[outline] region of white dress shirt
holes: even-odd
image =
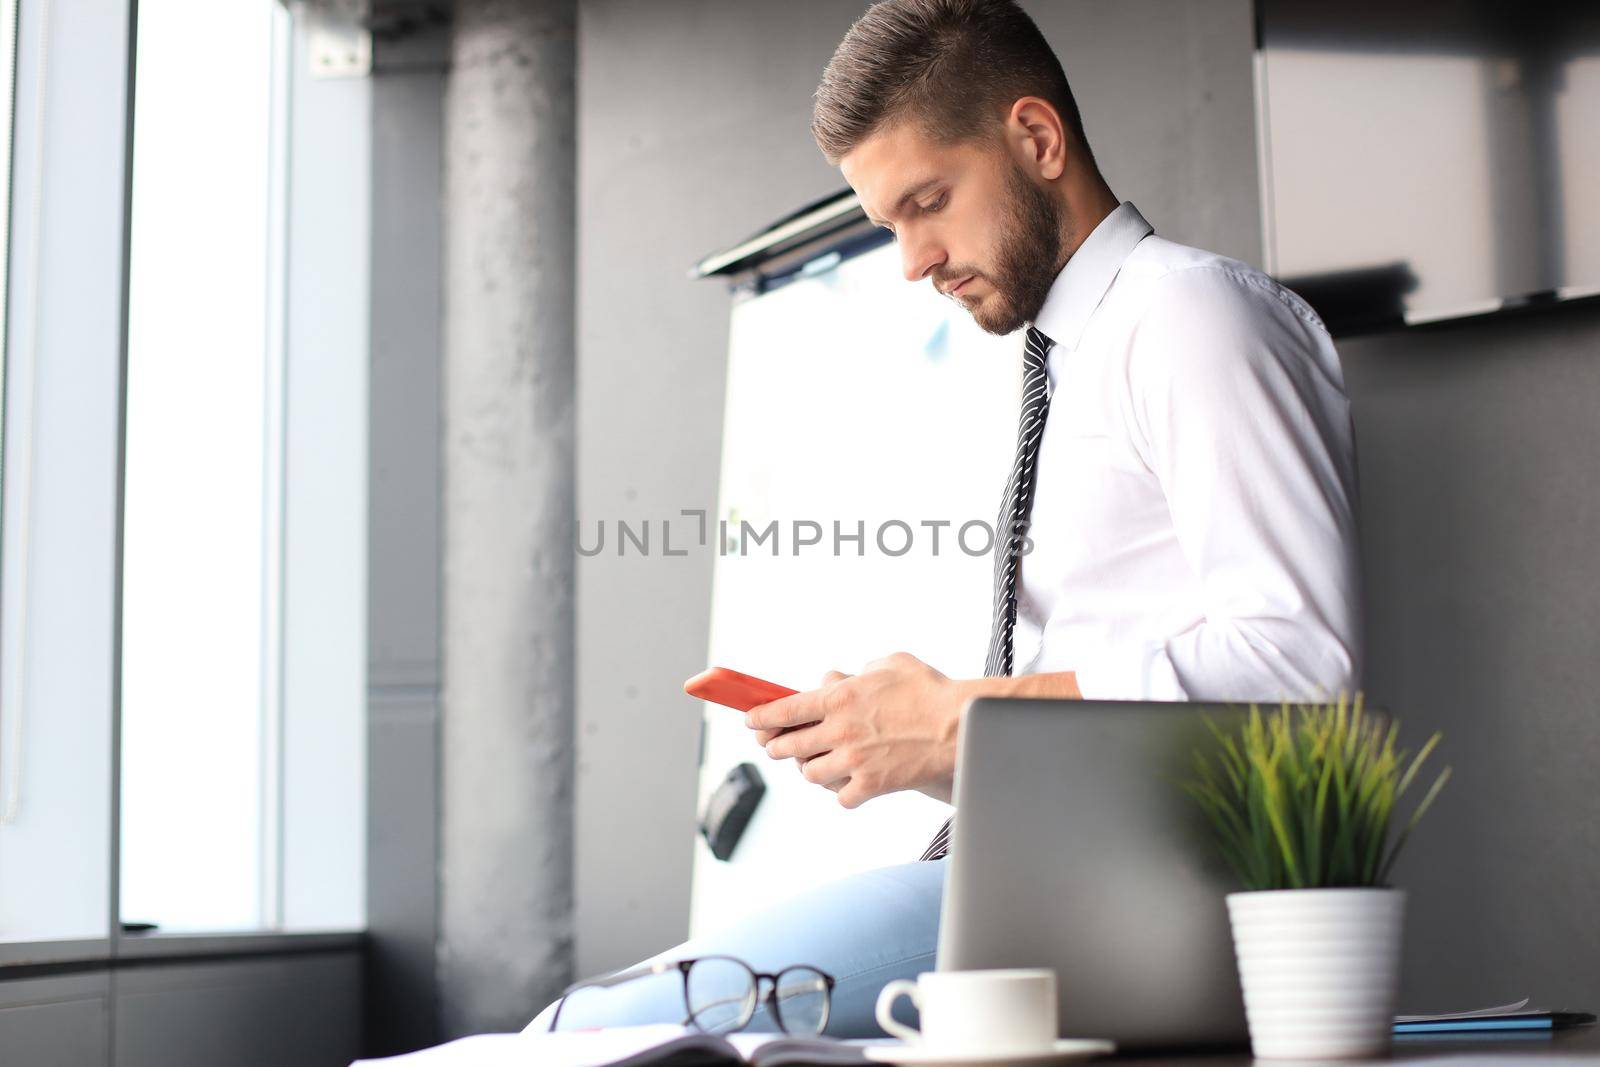
[[[1253,700],[1314,699],[1356,689],[1362,657],[1356,466],[1351,416],[1337,353],[1319,318],[1300,298],[1247,264],[1161,239],[1130,202],[1122,204],[1090,234],[1057,277],[1034,324],[1056,343],[1047,360],[1052,396],[1039,452],[1027,554],[1022,557],[1014,644],[1018,674],[1072,670],[1085,698]]]

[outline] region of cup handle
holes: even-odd
[[[877,999],[875,1010],[876,1021],[888,1033],[910,1043],[920,1043],[922,1036],[918,1029],[904,1025],[892,1017],[891,1009],[895,1000],[902,994],[908,996],[916,1007],[921,1011],[921,1004],[917,982],[905,979],[897,979],[886,984],[882,989]]]

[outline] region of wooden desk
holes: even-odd
[[[1460,1037],[1410,1037],[1395,1041],[1389,1060],[1347,1062],[1435,1064],[1459,1063],[1460,1067],[1523,1064],[1600,1064],[1600,1027],[1586,1026],[1537,1037],[1521,1036],[1486,1038],[1475,1035]],[[1257,1060],[1245,1053],[1192,1055],[1124,1056],[1089,1062],[1138,1064],[1142,1067],[1288,1067],[1311,1061]]]

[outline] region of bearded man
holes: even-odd
[[[1299,700],[1333,696],[1359,685],[1361,642],[1353,428],[1339,360],[1322,322],[1300,298],[1247,264],[1160,238],[1132,204],[1119,201],[1096,165],[1062,66],[1032,21],[1012,0],[883,0],[859,18],[837,49],[816,92],[812,134],[829,162],[839,167],[869,219],[893,232],[908,282],[932,284],[994,335],[1022,331],[1023,396],[1016,457],[1002,500],[996,551],[994,614],[985,678],[953,679],[904,652],[874,662],[856,676],[831,671],[817,688],[752,709],[745,719],[772,759],[797,759],[804,777],[849,807],[907,788],[950,800],[960,718],[973,696],[1172,700]],[[872,1008],[884,983],[933,969],[949,823],[915,862],[887,866],[835,882],[650,958],[667,980],[629,983],[562,1018],[562,1026],[681,1020],[685,1007],[675,961],[726,954],[770,975],[809,962],[834,976],[829,1034],[881,1036]],[[776,1029],[768,980],[755,980],[755,1029]],[[529,1027],[544,1029],[554,1004]]]

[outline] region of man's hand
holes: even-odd
[[[829,672],[820,688],[756,706],[746,714],[746,721],[773,759],[795,757],[806,780],[835,790],[841,805],[852,809],[874,797],[899,790],[916,789],[948,802],[955,764],[955,743],[961,711],[969,694],[958,684],[910,654],[898,653],[869,663],[860,676]]]
[[[1080,698],[1074,671],[955,681],[903,651],[868,664],[861,676],[829,671],[820,688],[753,707],[745,720],[772,759],[795,757],[805,779],[835,791],[842,806],[853,809],[873,797],[904,789],[914,789],[948,803],[951,799],[959,722],[968,700],[981,696]]]

